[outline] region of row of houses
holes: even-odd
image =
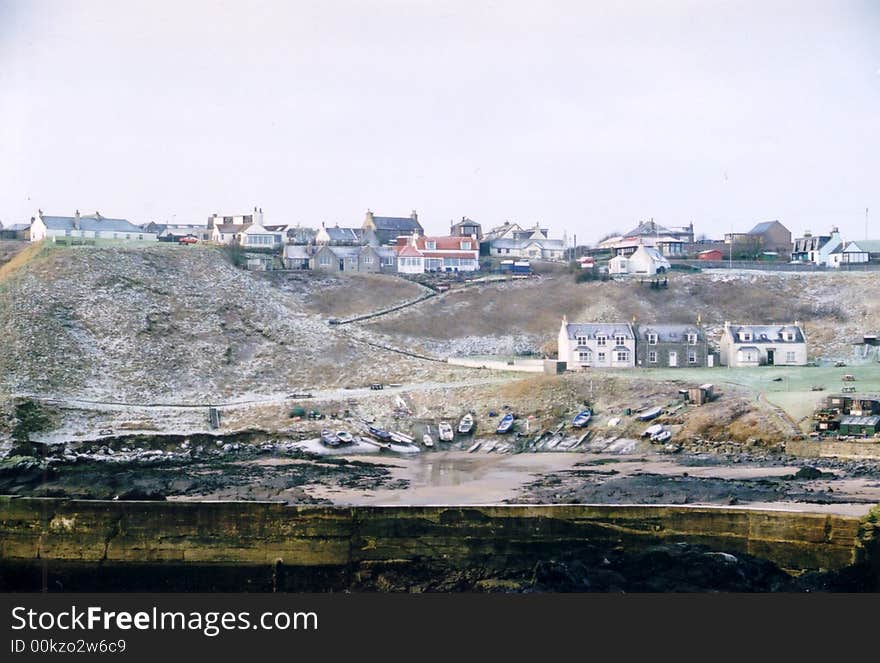
[[[716,365],[716,355],[702,324],[641,324],[618,322],[608,323],[598,322],[570,323],[564,316],[558,336],[558,359],[565,362],[569,368],[643,368],[712,367]],[[798,366],[807,364],[807,347],[806,338],[801,324],[743,325],[726,322],[718,345],[718,363],[723,366],[740,367],[772,365]]]
[[[283,260],[286,269],[307,269],[326,272],[378,272],[412,274],[447,272],[474,272],[480,269],[479,245],[475,237],[433,236],[416,235],[398,237],[395,246],[379,246],[371,244],[313,244],[309,245],[291,244],[284,247]]]

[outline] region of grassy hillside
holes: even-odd
[[[861,338],[862,332],[880,330],[880,279],[873,273],[807,274],[670,274],[668,289],[655,290],[635,280],[577,283],[567,274],[526,282],[513,282],[449,293],[400,313],[373,321],[366,328],[401,342],[408,338],[438,352],[467,350],[465,339],[482,339],[489,350],[494,338],[501,349],[518,337],[534,349],[555,349],[555,340],[563,314],[570,320],[669,322],[694,322],[699,315],[712,332],[718,333],[725,320],[756,323],[801,320],[805,325],[815,355],[849,356],[851,343]]]
[[[378,381],[398,381],[423,369],[425,364],[360,344],[327,324],[289,293],[226,262],[221,252],[207,247],[158,246],[147,248],[53,248],[40,252],[10,275],[0,287],[0,336],[6,343],[0,358],[0,383],[10,391],[67,394],[90,398],[184,400],[188,398],[215,399],[254,392],[267,393],[290,389],[343,386]]]

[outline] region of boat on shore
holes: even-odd
[[[391,450],[391,445],[387,442],[383,442],[367,438],[368,437],[357,437],[356,441],[373,446],[377,447],[381,450],[385,450],[386,451]]]
[[[592,413],[590,409],[585,409],[577,414],[572,420],[572,426],[576,428],[583,428],[588,424],[592,417]]]
[[[467,449],[468,453],[472,453],[476,452],[481,446],[482,442],[477,441],[479,442],[474,443],[470,448]]]
[[[433,439],[430,434],[426,433],[425,435],[424,433],[422,440],[425,447],[431,448],[435,445]]]
[[[372,425],[367,425],[367,430],[370,435],[375,438],[382,441],[386,442],[391,439],[391,433]]]
[[[335,434],[338,440],[342,444],[351,444],[354,440],[352,434],[347,431],[343,430],[338,430]]]
[[[452,427],[449,423],[445,422],[440,422],[438,425],[438,436],[441,441],[452,441],[454,438],[454,432]]]
[[[512,413],[508,413],[500,420],[498,425],[496,429],[496,433],[500,434],[504,434],[510,432],[512,428],[514,421],[514,416]]]
[[[653,419],[659,416],[662,412],[662,407],[658,406],[647,410],[637,415],[637,419],[641,421],[648,421]]]
[[[321,442],[326,446],[333,448],[340,446],[340,441],[336,434],[329,430],[324,429],[326,430],[322,430],[321,437]]]
[[[412,436],[406,434],[398,431],[394,431],[390,433],[390,440],[396,442],[403,444],[413,444],[414,440]]]
[[[462,434],[469,434],[472,432],[474,425],[474,418],[472,414],[468,413],[462,417],[459,423],[458,432]]]

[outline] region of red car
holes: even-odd
[[[178,244],[194,244],[199,242],[198,238],[194,236],[188,235],[178,239]]]

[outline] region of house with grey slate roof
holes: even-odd
[[[629,323],[618,322],[612,323],[591,322],[587,323],[569,323],[564,316],[558,337],[558,360],[566,362],[568,369],[585,368],[631,368],[635,366],[636,352],[636,338],[633,326]]]
[[[396,245],[398,236],[411,236],[415,234],[424,235],[424,230],[418,220],[418,213],[414,210],[409,217],[395,217],[375,216],[369,209],[361,228],[373,231],[378,245]]]
[[[33,242],[45,239],[55,241],[59,238],[97,239],[106,240],[120,240],[124,241],[149,240],[155,241],[158,235],[154,232],[150,232],[124,219],[104,217],[98,212],[92,215],[80,215],[78,209],[73,217],[44,215],[40,209],[37,216],[31,219],[30,230],[30,240]]]
[[[796,321],[791,324],[742,325],[725,322],[720,344],[720,361],[722,365],[733,367],[766,366],[777,365],[790,366],[807,365],[807,343],[804,331],[800,323]]]
[[[639,367],[650,368],[699,367],[712,367],[712,363],[707,336],[701,324],[665,324],[647,323],[635,325],[636,337],[636,363]]]

